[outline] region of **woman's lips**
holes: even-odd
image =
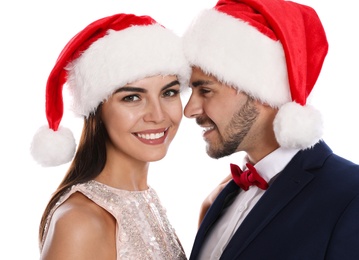
[[[165,129],[153,131],[139,132],[138,132],[134,134],[140,141],[146,144],[160,144],[164,142],[167,136],[168,130],[168,128]]]

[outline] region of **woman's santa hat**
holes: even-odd
[[[76,146],[72,132],[68,129],[60,126],[63,113],[63,98],[62,94],[63,86],[67,81],[71,93],[74,113],[80,116],[88,117],[102,101],[106,100],[114,91],[128,83],[150,76],[161,75],[177,75],[181,85],[186,85],[190,74],[190,68],[187,61],[183,55],[180,38],[148,16],[138,16],[131,14],[117,14],[94,21],[71,39],[60,54],[52,71],[49,76],[46,87],[46,114],[48,125],[41,127],[35,135],[31,145],[31,153],[34,159],[43,166],[56,166],[70,161],[73,157]]]
[[[328,45],[325,33],[319,18],[314,10],[310,7],[289,1],[279,0],[219,0],[214,8],[202,11],[189,27],[183,36],[185,55],[192,66],[199,66],[204,72],[214,75],[220,82],[230,85],[262,102],[279,109],[274,122],[274,131],[277,140],[281,147],[305,149],[312,146],[321,139],[323,130],[321,114],[313,107],[307,104],[307,99],[318,77],[328,50]]]

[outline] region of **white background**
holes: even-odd
[[[0,6],[0,26],[1,38],[0,43],[1,113],[0,143],[1,155],[0,164],[2,168],[1,174],[0,203],[1,209],[0,232],[1,239],[0,259],[39,259],[37,236],[39,221],[48,199],[63,177],[68,165],[52,168],[42,168],[33,161],[28,152],[32,136],[41,125],[46,124],[44,102],[46,79],[60,52],[69,39],[91,22],[99,18],[121,12],[140,14],[148,14],[164,25],[181,35],[192,18],[200,9],[212,7],[217,1],[211,0],[178,1],[162,0],[135,0],[41,1],[20,0],[18,1],[1,1]],[[357,148],[359,143],[357,134],[359,130],[358,121],[359,104],[358,99],[358,67],[359,52],[358,31],[359,19],[352,1],[302,0],[301,3],[309,4],[316,9],[325,27],[329,43],[329,52],[321,74],[312,94],[311,103],[321,110],[325,121],[325,132],[324,139],[336,153],[359,164]],[[201,130],[193,120],[183,118],[182,125],[165,159],[150,166],[149,184],[155,188],[168,212],[168,216],[182,242],[188,257],[196,233],[198,213],[201,202],[217,183],[229,173],[229,162],[240,162],[243,155],[239,154],[218,160],[208,158],[205,152],[205,145],[201,136]],[[82,126],[82,120],[75,118],[65,107],[65,114],[61,125],[70,127],[78,139]],[[182,101],[187,102],[188,95],[184,93]]]

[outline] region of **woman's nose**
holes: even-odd
[[[161,105],[160,102],[150,102],[152,103],[148,104],[147,111],[144,117],[144,120],[150,122],[150,121],[158,123],[159,122],[161,122],[165,120],[165,114]]]

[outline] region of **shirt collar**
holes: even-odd
[[[300,149],[291,149],[279,147],[279,148],[275,150],[256,163],[255,166],[256,169],[264,179],[268,182],[276,175],[284,169],[284,168],[290,161],[294,156]],[[246,156],[244,157],[243,168],[241,169],[245,170],[246,166],[245,165],[248,161],[248,157]]]

